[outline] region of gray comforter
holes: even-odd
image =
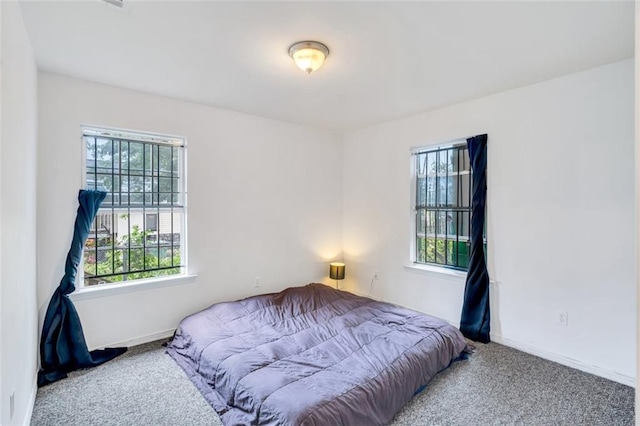
[[[216,304],[183,320],[167,350],[219,415],[225,425],[384,425],[389,423],[395,414],[417,391],[467,349],[466,343],[457,329],[443,321],[411,310],[361,297],[320,284],[311,284],[304,287],[290,288],[276,294],[261,295],[234,302]]]

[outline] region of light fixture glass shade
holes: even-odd
[[[337,262],[333,262],[331,263],[330,264],[330,278],[336,280],[343,280],[345,277],[345,264],[343,263]]]
[[[289,49],[289,55],[291,56],[298,67],[309,74],[321,67],[325,59],[329,53],[327,46],[321,43],[313,41],[304,41],[293,44]]]

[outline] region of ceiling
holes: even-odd
[[[634,31],[634,3],[613,1],[457,2],[349,2],[139,1],[125,0],[124,11],[97,0],[68,2],[50,1],[21,3],[39,69],[50,72],[335,131],[345,131],[421,112],[633,57]],[[299,70],[286,53],[293,42],[309,39],[327,43],[331,52],[324,66],[310,76]]]

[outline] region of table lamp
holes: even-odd
[[[330,278],[336,280],[336,289],[338,289],[338,280],[343,280],[345,277],[345,264],[343,263],[337,262],[334,262],[330,263],[330,275],[329,273]]]

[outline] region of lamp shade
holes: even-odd
[[[330,264],[330,278],[336,280],[343,280],[345,277],[345,263],[334,262]]]

